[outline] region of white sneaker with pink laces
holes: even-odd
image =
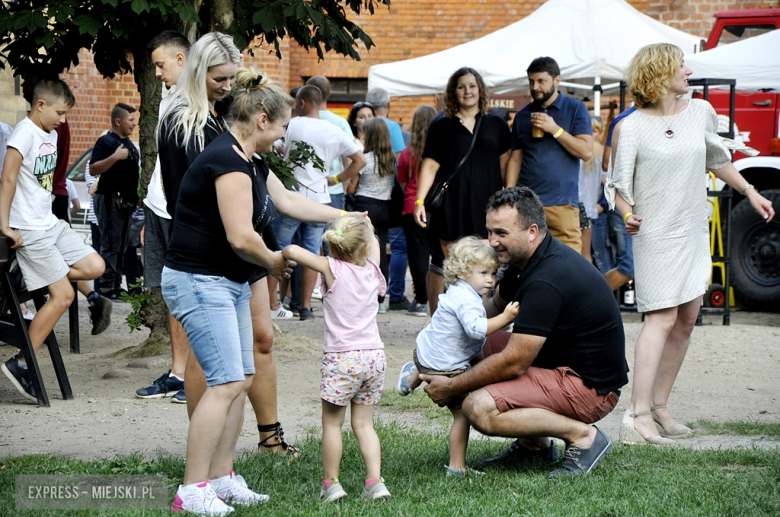
[[[177,491],[171,508],[171,512],[184,512],[196,515],[205,516],[213,516],[222,517],[234,512],[234,508],[224,503],[217,495],[208,480],[201,483],[189,485],[180,485]]]
[[[249,489],[243,477],[231,471],[229,475],[213,480],[209,482],[214,485],[214,490],[219,498],[227,503],[246,506],[268,502],[270,498],[268,495],[256,493]]]

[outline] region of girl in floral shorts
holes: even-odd
[[[373,408],[380,398],[385,376],[386,360],[376,321],[378,297],[384,295],[387,286],[378,265],[380,248],[369,219],[360,215],[342,212],[342,216],[333,221],[323,235],[323,240],[328,241],[332,257],[319,256],[294,245],[286,247],[283,252],[284,257],[323,274],[323,301],[325,324],[325,342],[321,373],[324,480],[320,495],[320,502],[332,502],[347,496],[338,479],[338,475],[342,452],[342,437],[341,432],[347,405],[351,405],[351,421],[367,470],[367,477],[361,497],[368,499],[388,498],[390,494],[380,476],[381,456],[379,440],[373,426]]]

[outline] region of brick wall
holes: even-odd
[[[289,42],[285,41],[281,43],[281,49],[282,53],[285,58],[280,60],[276,56],[272,45],[260,45],[256,40],[250,46],[253,56],[247,51],[244,52],[246,66],[253,66],[259,69],[266,76],[278,84],[283,90],[287,91],[291,88],[290,81],[290,68],[291,60],[289,57]]]
[[[122,102],[136,107],[140,107],[140,97],[132,75],[117,76],[113,79],[104,79],[95,67],[92,53],[82,50],[79,54],[79,65],[62,74],[62,78],[68,83],[76,98],[76,103],[68,117],[71,135],[70,165],[84,152],[92,147],[102,133],[111,127],[110,113],[115,103]],[[137,132],[130,138],[137,142]]]
[[[780,2],[776,1],[771,2],[712,0],[652,0],[643,2],[648,5],[646,10],[640,10],[670,26],[706,39],[715,23],[713,13],[730,10],[739,10],[780,7]]]

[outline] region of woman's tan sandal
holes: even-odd
[[[640,434],[635,428],[634,423],[634,418],[641,416],[651,415],[653,411],[649,411],[638,413],[633,413],[627,410],[624,415],[621,426],[619,439],[621,443],[633,445],[650,444],[655,445],[666,446],[676,444],[673,440],[657,435],[645,437]]]
[[[302,451],[284,441],[284,432],[280,423],[276,422],[275,424],[263,425],[258,425],[257,428],[260,433],[272,432],[275,433],[258,442],[258,449],[262,451],[263,448],[268,449],[273,449],[279,446],[286,453],[280,455],[292,458],[290,459],[299,457],[302,453]],[[275,443],[268,443],[272,438],[276,438]]]
[[[692,431],[690,428],[682,424],[677,424],[664,428],[660,422],[654,418],[654,420],[661,436],[672,439],[684,439],[691,435]],[[661,409],[666,409],[668,405],[665,404],[651,407],[651,413]]]

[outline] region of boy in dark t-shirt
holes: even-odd
[[[119,102],[112,110],[112,126],[110,131],[99,139],[94,147],[90,163],[90,174],[99,177],[97,192],[93,199],[96,214],[101,233],[100,253],[106,264],[105,272],[100,281],[103,296],[114,299],[118,298],[122,275],[122,258],[126,250],[128,233],[131,220],[138,201],[139,165],[139,154],[136,147],[129,138],[137,123],[136,108]]]

